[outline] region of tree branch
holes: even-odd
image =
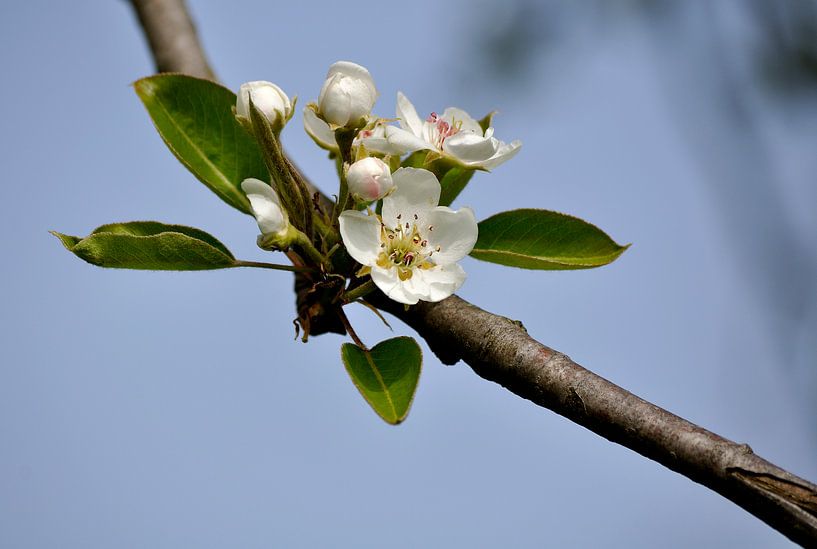
[[[132,4],[146,37],[156,65],[157,72],[179,72],[202,78],[215,79],[215,75],[210,66],[201,46],[193,23],[185,4],[184,0],[131,0]]]
[[[408,309],[374,293],[367,300],[403,320],[420,334],[444,364],[453,364],[462,359],[481,377],[499,384],[516,394],[565,417],[616,443],[631,449],[717,492],[753,514],[794,541],[805,546],[817,546],[817,486],[782,469],[754,454],[748,445],[734,443],[687,421],[634,395],[585,369],[566,356],[532,339],[520,323],[485,311],[455,296],[438,303],[421,303]],[[182,0],[131,0],[147,37],[159,71],[183,72],[196,76],[214,78]]]

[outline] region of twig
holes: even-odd
[[[755,455],[749,446],[734,443],[653,405],[583,368],[564,355],[530,338],[520,323],[487,312],[455,296],[438,303],[421,303],[407,310],[376,292],[368,296],[367,300],[401,319],[418,331],[443,363],[453,364],[462,358],[481,377],[496,382],[518,395],[564,416],[613,442],[623,445],[719,493],[756,516],[794,541],[805,546],[817,546],[817,486],[790,473]],[[130,0],[136,8],[160,70],[185,72],[198,76],[212,76],[200,45],[197,41],[188,16],[169,18],[160,15],[184,10],[183,0]],[[177,35],[185,36],[183,52],[173,43]]]

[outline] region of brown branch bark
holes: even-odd
[[[131,2],[147,39],[158,72],[179,72],[202,78],[215,79],[215,75],[210,66],[201,46],[193,23],[184,0],[132,0]]]
[[[782,469],[754,454],[748,445],[735,443],[708,431],[638,397],[578,365],[568,357],[532,339],[520,323],[485,311],[455,296],[438,303],[421,303],[407,310],[380,295],[370,299],[374,304],[402,319],[420,334],[443,363],[452,364],[463,359],[481,377],[499,384],[516,394],[565,417],[616,443],[631,449],[717,492],[753,514],[794,541],[805,546],[817,546],[817,486]],[[131,0],[150,44],[159,71],[183,72],[196,76],[214,78],[182,0]]]

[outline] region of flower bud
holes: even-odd
[[[333,64],[329,70],[318,99],[318,113],[327,123],[342,127],[361,127],[370,113],[378,96],[373,79],[367,69],[354,63],[345,61],[340,61]]]
[[[349,168],[346,175],[349,192],[354,198],[361,201],[370,202],[377,200],[385,196],[393,187],[391,172],[387,164],[378,158],[368,157],[353,163]]]
[[[288,96],[276,85],[270,82],[262,81],[255,81],[242,84],[237,96],[236,109],[236,115],[247,120],[251,120],[250,111],[250,97],[253,104],[267,119],[274,131],[280,131],[293,114],[293,106]]]
[[[251,177],[242,181],[241,188],[249,199],[252,211],[257,221],[260,230],[262,234],[259,238],[259,246],[263,240],[279,240],[287,235],[289,227],[288,216],[282,209],[276,191],[267,183]]]

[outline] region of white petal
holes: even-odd
[[[341,83],[344,77],[340,74],[336,73],[325,81],[320,93],[318,102],[320,111],[323,117],[327,122],[335,124],[339,126],[344,126],[350,119],[352,101],[348,92]]]
[[[425,290],[420,298],[425,301],[435,302],[440,301],[448,297],[461,287],[466,278],[466,274],[462,267],[455,263],[447,265],[443,265],[427,270],[419,269],[415,270],[414,275],[411,280],[418,279],[415,283],[415,287],[424,286]]]
[[[401,154],[427,149],[432,151],[436,148],[426,140],[415,135],[410,131],[393,126],[387,126],[385,130],[385,135],[386,139],[395,150],[399,150]]]
[[[337,74],[361,80],[365,85],[376,93],[376,87],[369,71],[364,67],[355,63],[347,61],[339,61],[330,66],[327,75],[327,80],[336,74]]]
[[[383,199],[382,215],[384,224],[391,229],[399,222],[414,222],[414,215],[418,216],[418,220],[425,217],[428,212],[437,206],[440,197],[441,189],[439,182],[432,172],[423,169],[413,168],[400,168],[391,175],[395,189],[393,193]],[[397,215],[401,215],[401,221],[397,220]]]
[[[370,216],[354,210],[346,210],[340,214],[339,219],[341,237],[350,255],[361,264],[370,266],[374,265],[380,250],[380,224],[376,216]]]
[[[414,135],[418,137],[422,136],[422,121],[418,115],[414,106],[402,92],[398,91],[397,95],[396,110],[396,116],[399,120],[401,128],[409,131]]]
[[[351,123],[357,124],[369,114],[378,96],[373,80],[367,69],[354,63],[343,61],[339,61],[331,66],[319,95],[318,104],[321,115],[327,122],[341,126]]]
[[[250,96],[254,105],[269,121],[273,126],[284,123],[289,119],[292,109],[292,105],[288,97],[278,85],[265,81],[255,81],[242,84],[237,95],[236,114],[250,120],[249,103]]]
[[[371,278],[380,290],[390,298],[400,303],[411,305],[415,304],[420,300],[420,296],[413,293],[407,287],[406,282],[400,280],[396,268],[384,269],[375,265],[372,267]]]
[[[392,144],[383,137],[372,136],[372,137],[359,138],[354,142],[353,147],[361,144],[365,147],[367,151],[385,155],[392,155],[399,156],[408,152],[403,148]]]
[[[496,154],[486,161],[482,162],[479,167],[489,170],[493,169],[506,161],[510,159],[518,153],[522,144],[518,139],[508,144],[506,144],[501,142]]]
[[[444,112],[442,116],[443,120],[454,126],[458,124],[461,132],[471,133],[476,135],[483,136],[483,131],[478,122],[463,110],[455,107],[449,107]]]
[[[421,228],[421,234],[428,239],[429,247],[435,250],[439,245],[440,251],[433,251],[432,259],[435,263],[444,265],[455,263],[470,253],[478,237],[478,226],[473,211],[466,207],[455,211],[447,207],[438,207],[426,215],[425,222],[434,229],[430,230],[425,226]]]
[[[303,111],[304,126],[305,130],[315,142],[320,147],[327,150],[334,151],[338,150],[334,134],[327,123],[319,118],[313,110],[307,107]]]
[[[252,178],[248,178],[243,181],[241,185],[242,189],[249,199],[253,213],[256,218],[260,231],[264,234],[271,234],[283,232],[287,227],[288,220],[286,214],[281,210],[279,199],[277,195],[270,185],[260,180]]]
[[[492,158],[497,152],[502,143],[492,137],[486,138],[472,133],[460,132],[446,139],[442,146],[445,152],[466,165],[478,165]]]

